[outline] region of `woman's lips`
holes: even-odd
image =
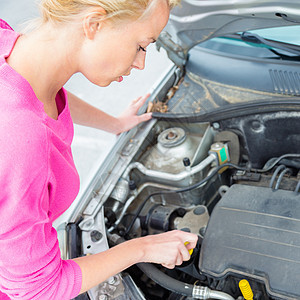
[[[119,76],[118,82],[122,82],[123,80],[123,76]]]

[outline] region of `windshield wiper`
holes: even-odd
[[[287,52],[295,54],[299,56],[300,56],[300,50],[294,48],[297,47],[298,49],[298,46],[293,45],[285,43],[275,41],[266,39],[256,34],[249,32],[243,32],[240,36],[240,37],[243,41],[248,42],[255,44],[259,44],[269,46],[267,47],[275,48],[286,51]],[[271,49],[270,49],[271,51],[273,50]]]

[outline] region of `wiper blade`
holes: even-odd
[[[271,41],[262,37],[257,34],[256,34],[249,32],[243,32],[240,36],[243,41],[252,43],[256,44],[260,44],[268,46],[268,47],[280,49],[288,52],[291,53],[295,54],[299,56],[300,54],[300,50],[295,49],[291,47],[291,45],[284,43],[273,41]]]

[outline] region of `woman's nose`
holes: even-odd
[[[132,67],[137,69],[142,70],[144,69],[145,65],[146,52],[144,51],[139,51],[137,54],[135,59],[132,65]]]

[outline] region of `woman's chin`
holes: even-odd
[[[96,85],[100,87],[104,87],[108,86],[113,82],[117,82],[121,83],[123,80],[123,76],[118,76],[120,77],[117,77],[109,79],[108,78],[106,79],[96,79],[92,80],[89,78],[87,78],[89,81]]]

